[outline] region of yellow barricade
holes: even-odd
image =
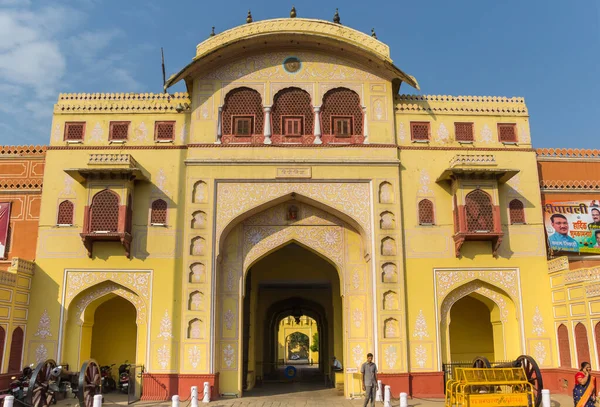
[[[534,405],[534,389],[527,379],[524,369],[520,367],[513,367],[509,368],[456,368],[455,379],[447,381],[446,386],[445,407],[451,407],[490,406],[529,407]]]

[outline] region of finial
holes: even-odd
[[[290,12],[290,18],[296,18],[296,10],[294,6],[293,6]]]
[[[337,24],[340,24],[340,18],[338,10],[338,8],[336,8],[336,11],[334,15],[333,22]]]
[[[251,12],[252,11],[248,10],[248,13],[246,21],[248,23],[252,23],[253,21],[252,14],[251,16]]]
[[[376,39],[377,39],[377,36],[373,27],[371,31],[371,36]]]
[[[213,25],[212,30],[209,36],[211,37],[215,36],[215,28]]]

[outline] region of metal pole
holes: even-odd
[[[173,395],[172,398],[172,407],[178,407],[180,406],[180,402],[179,397],[178,395]]]
[[[191,389],[191,407],[198,407],[198,387],[196,386],[192,386]]]

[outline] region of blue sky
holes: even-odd
[[[143,0],[0,0],[0,144],[45,144],[49,141],[52,109],[59,92],[161,92],[160,46],[164,47],[168,76],[186,65],[194,55],[196,45],[207,37],[212,25],[219,32],[243,23],[249,7],[255,20],[288,16],[293,3],[300,17],[331,19],[338,6],[343,24],[367,33],[374,27],[380,40],[389,44],[395,64],[418,79],[422,94],[524,96],[529,109],[534,147],[600,148],[598,125],[600,120],[600,0],[594,0],[486,0],[362,2],[356,1],[335,2],[328,0],[283,2],[279,0],[247,1],[216,1],[180,0],[176,2]],[[403,84],[402,93],[420,93]],[[185,90],[180,84],[171,91]]]

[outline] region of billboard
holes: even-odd
[[[11,203],[0,203],[0,258],[6,258],[8,254],[6,250],[7,248],[7,244],[9,228],[10,220],[10,215]]]
[[[548,237],[548,243],[550,248],[555,251],[563,251],[600,254],[600,200],[591,200],[589,201],[571,201],[567,202],[561,201],[546,202],[544,208],[544,222]]]

